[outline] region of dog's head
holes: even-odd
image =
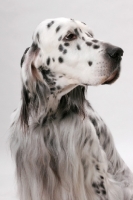
[[[31,47],[26,51],[22,59],[22,76],[24,83],[28,83],[29,79],[28,72],[30,71],[32,76],[49,85],[50,88],[52,88],[53,92],[58,92],[67,88],[71,85],[98,85],[107,83],[111,83],[118,78],[120,70],[120,64],[121,58],[123,54],[123,50],[120,48],[107,43],[105,43],[93,38],[93,34],[87,26],[87,25],[81,22],[70,19],[62,18],[57,19],[49,19],[42,22],[36,29],[33,35],[33,43]]]
[[[37,92],[41,95],[45,95],[47,98],[51,94],[53,94],[60,97],[67,93],[77,86],[82,85],[80,86],[92,85],[109,84],[113,82],[118,78],[120,71],[120,64],[121,58],[123,54],[123,50],[120,48],[104,42],[98,40],[94,38],[92,33],[90,29],[82,22],[71,19],[61,18],[51,19],[46,20],[39,24],[35,31],[33,35],[33,42],[30,48],[27,48],[22,58],[21,63],[22,70],[23,92],[24,93],[28,92],[27,96],[24,94],[24,101],[26,102],[29,96]],[[45,94],[42,91],[41,87],[45,87]]]

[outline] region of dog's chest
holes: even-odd
[[[82,195],[84,190],[84,194],[89,190],[94,196],[101,195],[106,195],[106,192],[104,184],[104,171],[106,171],[107,166],[103,166],[102,163],[104,163],[105,155],[99,143],[99,140],[97,136],[96,131],[94,127],[89,118],[80,118],[76,116],[72,116],[59,121],[55,120],[49,123],[49,135],[45,140],[45,144],[49,152],[50,159],[50,163],[49,167],[52,168],[56,178],[60,180],[69,190],[73,190],[71,192],[76,194],[76,191],[79,190]]]

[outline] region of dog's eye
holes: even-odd
[[[69,32],[64,38],[63,40],[66,41],[71,41],[77,39],[77,35],[74,34]]]

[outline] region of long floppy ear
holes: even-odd
[[[26,89],[25,85],[23,83],[21,94],[21,99],[22,103],[20,113],[20,117],[19,115],[21,124],[23,127],[28,127],[29,116],[30,112],[29,114],[30,109],[29,108],[30,102],[30,98],[27,90]]]
[[[22,83],[21,100],[20,116],[19,117],[20,123],[23,128],[28,127],[29,122],[29,118],[31,110],[31,101],[33,102],[33,94],[37,93],[36,92],[36,85],[38,81],[42,81],[38,71],[36,67],[35,68],[35,64],[38,64],[37,59],[38,59],[38,55],[40,50],[37,45],[33,43],[30,47],[26,49],[21,59],[21,69]]]
[[[19,119],[20,121],[21,127],[28,127],[29,123],[29,118],[32,114],[32,117],[37,117],[38,113],[42,113],[39,111],[42,110],[42,106],[45,106],[46,104],[47,98],[50,92],[48,87],[43,78],[39,70],[37,69],[42,65],[42,61],[40,55],[39,56],[40,50],[37,45],[33,43],[31,47],[26,49],[23,56],[21,60],[21,71],[22,79],[22,83],[21,102],[22,100],[21,106]]]
[[[29,48],[25,48],[27,49],[25,50],[20,62],[21,68],[24,61],[25,57],[25,56],[30,47],[27,47]]]

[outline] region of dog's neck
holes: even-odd
[[[56,91],[51,92],[50,88],[39,81],[36,84],[35,90],[31,96],[27,89],[23,85],[22,94],[22,104],[20,116],[21,124],[29,126],[29,119],[31,116],[34,120],[32,121],[36,121],[40,123],[41,123],[42,119],[44,121],[50,117],[56,115],[54,114],[59,114],[63,117],[71,113],[79,114],[83,115],[85,114],[84,107],[86,88],[86,87],[81,86],[77,86],[77,88],[75,84],[68,85],[70,86],[64,87],[59,93],[59,90],[56,94]]]
[[[84,119],[85,113],[85,111],[84,104],[86,100],[85,98],[86,88],[81,86],[78,86],[66,94],[60,97],[53,94],[48,97],[47,105],[45,105],[46,109],[46,112],[42,114],[44,115],[43,122],[42,122],[43,124],[45,120],[49,118],[53,118],[57,115],[60,115],[60,119],[61,117],[62,119],[67,116],[73,113],[76,114],[82,115]],[[42,120],[42,117],[41,118]]]

